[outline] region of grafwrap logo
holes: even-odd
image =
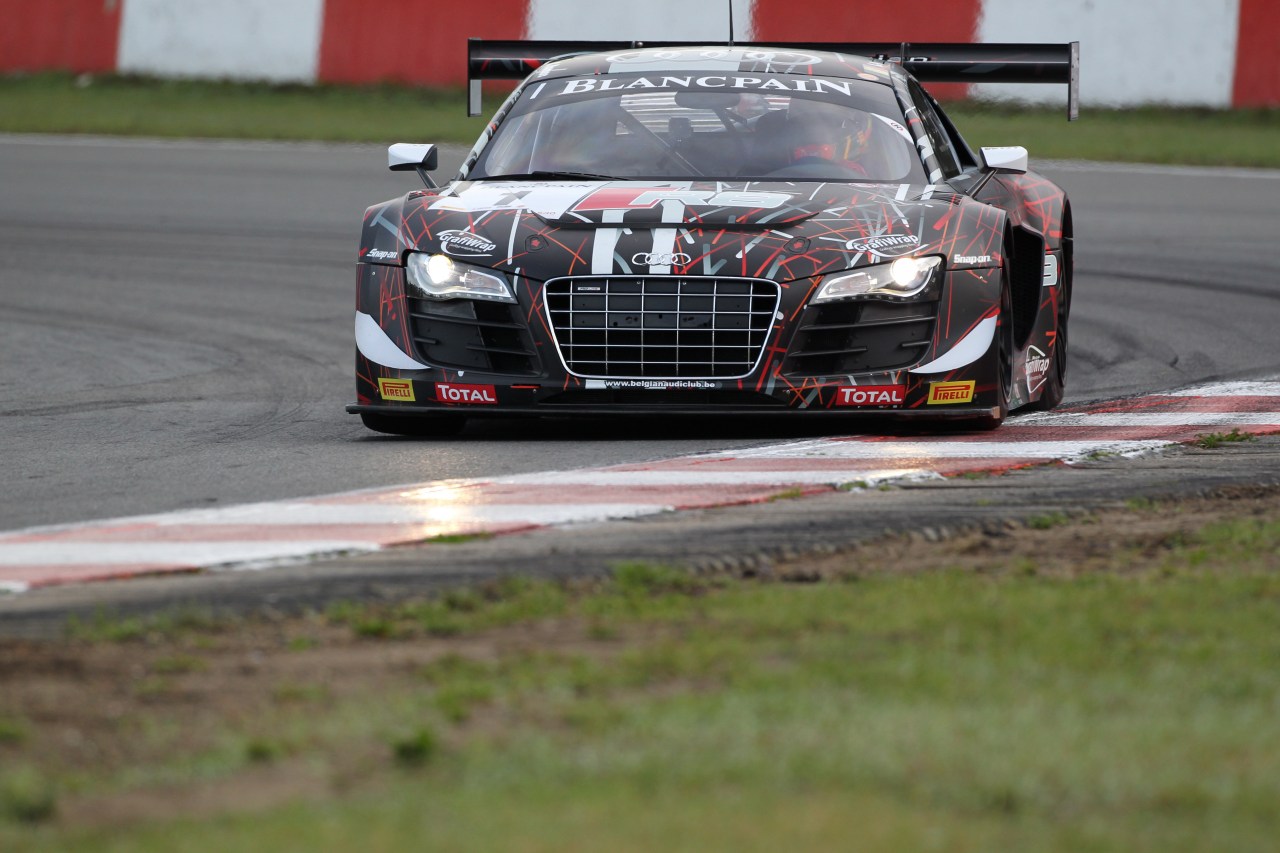
[[[441,248],[444,253],[456,257],[484,257],[490,255],[496,248],[496,244],[474,233],[463,230],[448,230],[440,233],[439,238]]]
[[[1032,393],[1044,384],[1050,364],[1050,360],[1044,352],[1033,345],[1028,348],[1026,359],[1026,381],[1028,393]]]
[[[378,378],[379,393],[383,400],[388,401],[415,402],[416,398],[411,380]]]
[[[976,382],[971,380],[962,382],[931,382],[929,396],[927,401],[929,405],[934,405],[968,403],[972,401]]]
[[[851,240],[846,243],[846,249],[850,251],[869,254],[874,257],[884,258],[895,257],[909,254],[917,249],[920,242],[918,236],[910,234],[900,235],[882,235]]]

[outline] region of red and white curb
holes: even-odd
[[[42,586],[208,569],[259,569],[333,554],[370,551],[449,536],[516,533],[550,526],[592,523],[679,510],[758,502],[795,489],[815,493],[843,487],[1016,468],[1052,462],[1071,463],[1101,455],[1135,456],[1213,432],[1239,431],[1256,434],[1280,433],[1280,381],[1217,384],[1054,412],[1014,417],[995,433],[920,437],[850,436],[788,442],[748,449],[690,455],[652,462],[481,479],[430,482],[299,499],[26,529],[0,534],[0,591],[17,592]]]

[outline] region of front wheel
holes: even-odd
[[[413,416],[391,415],[372,413],[361,413],[360,417],[365,427],[374,431],[387,434],[417,437],[446,437],[454,435],[461,431],[466,421],[465,416],[452,413],[445,413]]]
[[[989,431],[998,428],[1009,413],[1009,403],[1012,389],[1014,340],[1012,297],[1007,269],[1002,268],[1000,306],[995,337],[996,347],[996,380],[997,396],[996,413],[954,422],[950,425],[957,430]]]

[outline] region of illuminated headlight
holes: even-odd
[[[819,303],[865,296],[911,298],[919,296],[935,281],[942,259],[939,255],[920,258],[904,257],[887,264],[876,265],[841,274],[827,277],[810,302]]]
[[[437,299],[468,299],[498,301],[512,303],[516,302],[504,276],[493,271],[458,262],[444,255],[434,254],[412,253],[408,256],[407,277],[411,291],[428,298]]]

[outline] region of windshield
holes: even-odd
[[[493,136],[469,178],[585,176],[628,179],[688,179],[816,181],[926,182],[923,166],[891,88],[880,83],[790,75],[722,76],[666,76],[652,74],[552,80],[530,85]]]

